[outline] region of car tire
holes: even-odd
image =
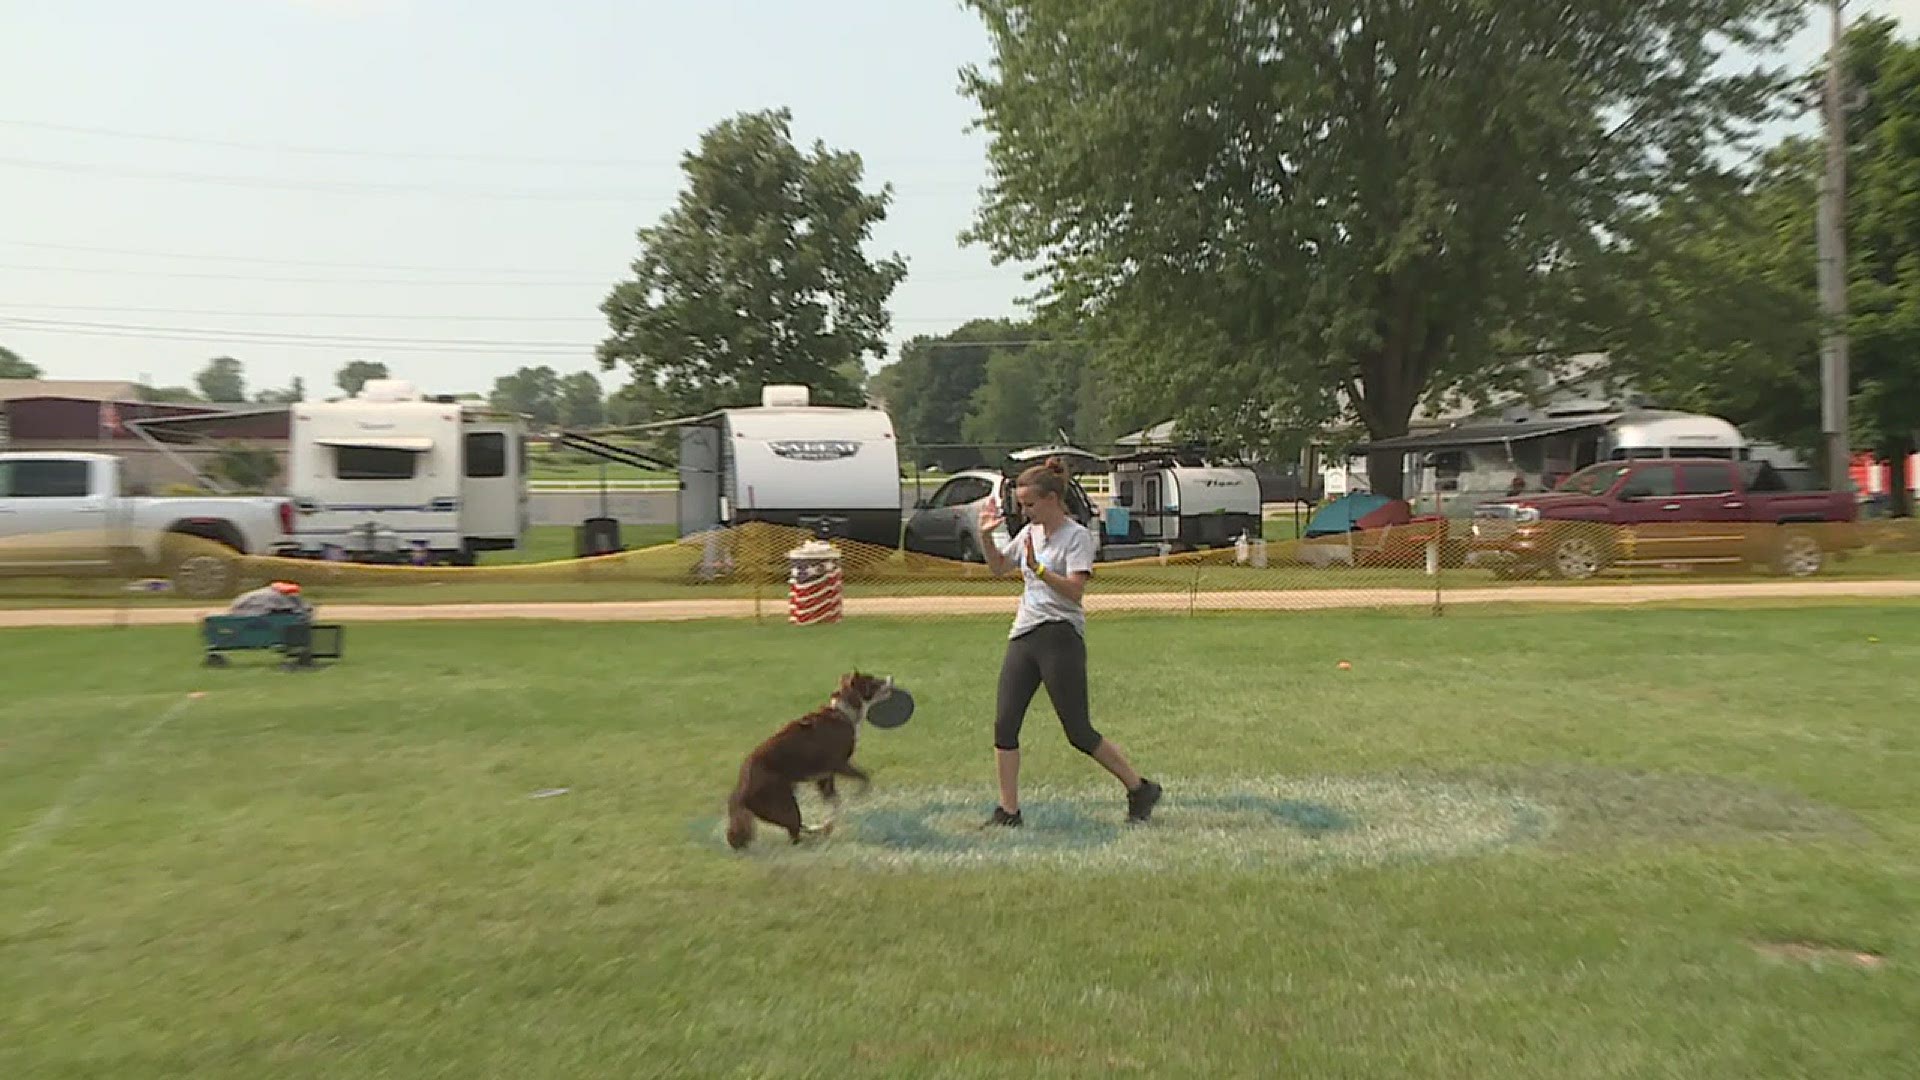
[[[970,531],[962,534],[958,547],[959,561],[967,563],[981,563],[985,561],[978,544]]]
[[[161,549],[161,562],[172,585],[174,595],[194,600],[225,600],[238,591],[240,574],[236,557],[239,553],[215,540],[205,540],[195,536],[169,536]]]
[[[1606,543],[1591,531],[1581,530],[1564,535],[1555,541],[1548,559],[1548,570],[1557,580],[1580,581],[1593,578],[1606,568],[1609,558]]]

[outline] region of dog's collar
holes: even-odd
[[[846,718],[850,723],[857,724],[863,719],[863,711],[852,707],[837,693],[830,698],[830,704]]]

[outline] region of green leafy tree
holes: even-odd
[[[244,370],[240,360],[223,356],[212,360],[195,375],[195,383],[201,396],[210,402],[223,403],[238,403],[246,401]]]
[[[1806,451],[1818,450],[1821,428],[1819,358],[1822,318],[1818,295],[1815,208],[1824,159],[1820,143],[1795,138],[1772,150],[1752,179],[1735,192],[1673,198],[1623,232],[1609,277],[1616,285],[1598,294],[1603,306],[1589,319],[1614,327],[1609,346],[1617,372],[1672,404],[1724,416],[1751,434]],[[1860,105],[1848,115],[1848,234],[1853,442],[1886,462],[1901,463],[1913,452],[1920,419],[1920,184],[1920,43],[1898,41],[1891,21],[1874,19],[1860,22],[1848,36],[1849,83],[1860,89]],[[1904,485],[1895,484],[1894,512],[1910,513]]]
[[[580,428],[593,427],[602,424],[606,417],[606,403],[603,389],[598,379],[590,372],[576,372],[561,379],[558,390],[560,420],[566,426]]]
[[[953,470],[981,464],[982,455],[961,445],[969,441],[962,431],[977,394],[986,381],[989,357],[1009,342],[1024,342],[1037,336],[1028,325],[1004,320],[974,320],[943,336],[918,336],[902,346],[900,359],[875,374],[874,393],[883,398],[903,448],[918,456],[917,464]]]
[[[368,381],[389,378],[389,371],[387,365],[379,361],[353,360],[342,366],[335,375],[336,385],[349,397],[357,395]]]
[[[27,361],[17,353],[0,345],[0,378],[9,379],[39,379],[42,375],[41,368]]]
[[[535,427],[550,428],[558,424],[561,416],[561,379],[552,367],[542,365],[538,367],[523,367],[510,375],[497,378],[488,400],[496,408],[525,415]]]
[[[995,350],[988,359],[986,378],[971,400],[970,410],[963,423],[962,433],[966,442],[992,448],[987,456],[994,459],[1011,445],[1028,445],[1048,440],[1050,436],[1040,400],[1045,389],[1046,370],[1022,349]]]
[[[1253,445],[1355,416],[1375,438],[1402,435],[1421,400],[1516,379],[1520,355],[1549,346],[1565,293],[1577,287],[1604,234],[1633,207],[1727,166],[1718,151],[1768,114],[1781,78],[1773,70],[1734,71],[1733,54],[1772,48],[1799,26],[1804,0],[1718,0],[1712,3],[1400,3],[1321,0],[965,0],[986,21],[992,61],[963,73],[964,88],[980,104],[993,175],[971,237],[989,243],[997,256],[1041,264],[1043,313],[1095,333],[1132,403],[1164,410],[1197,433]],[[1380,490],[1399,493],[1399,455],[1381,455],[1369,465]]]
[[[817,145],[804,153],[792,143],[788,110],[737,115],[710,130],[683,163],[687,184],[676,205],[656,226],[640,229],[632,279],[616,286],[601,307],[612,331],[598,351],[603,367],[627,366],[636,380],[659,385],[681,412],[757,402],[761,386],[773,383],[806,383],[819,403],[859,404],[847,364],[883,355],[891,320],[885,305],[907,270],[898,256],[871,261],[863,249],[893,197],[889,186],[872,195],[862,190],[863,166],[858,155]]]

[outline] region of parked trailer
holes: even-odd
[[[511,550],[522,544],[529,519],[525,425],[518,416],[479,405],[423,397],[412,384],[399,380],[372,380],[353,399],[292,405],[287,487],[300,514],[294,534],[299,555],[373,562],[404,561],[471,565],[479,552]]]
[[[1250,468],[1206,463],[1196,456],[1170,451],[1146,451],[1110,459],[1112,503],[1108,511],[1108,532],[1114,539],[1134,543],[1165,544],[1176,550],[1227,547],[1243,536],[1253,540],[1262,537],[1261,496],[1257,474]]]
[[[812,405],[806,386],[774,385],[763,388],[761,406],[723,409],[702,416],[671,422],[680,432],[678,520],[681,537],[756,521],[805,528],[820,536],[895,548],[901,543],[902,501],[898,448],[892,421],[883,410]]]

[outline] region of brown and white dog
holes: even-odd
[[[807,833],[829,833],[841,807],[834,778],[842,776],[860,781],[863,792],[870,782],[866,774],[851,763],[860,727],[869,709],[892,694],[893,680],[855,672],[846,673],[825,706],[787,724],[751,752],[741,767],[738,783],[728,800],[727,842],[735,851],[744,848],[753,838],[755,817],[786,830],[796,845]],[[797,785],[812,782],[829,805],[828,821],[816,829],[805,829],[795,795]]]

